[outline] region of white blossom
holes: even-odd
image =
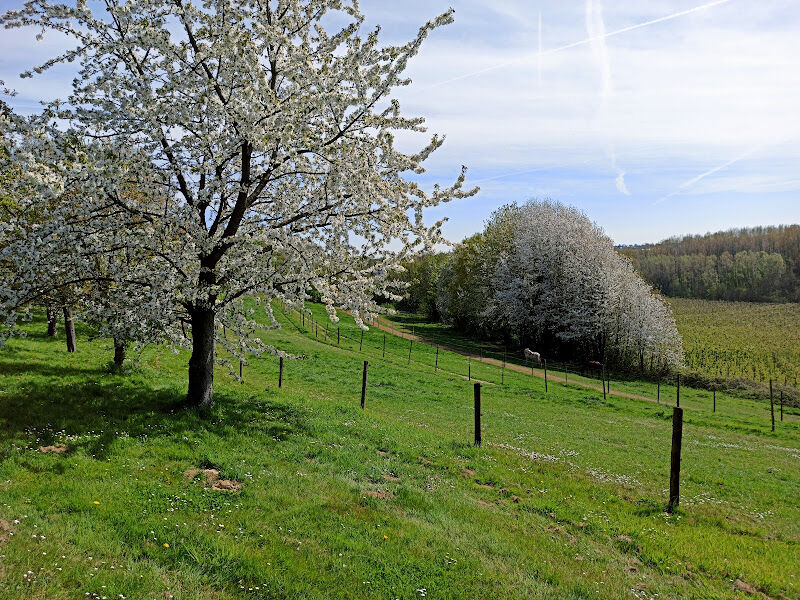
[[[682,344],[669,305],[643,281],[629,262],[615,251],[611,240],[579,210],[556,202],[532,201],[521,206],[511,205],[500,209],[490,221],[484,233],[469,240],[454,253],[439,282],[437,303],[444,316],[456,322],[461,317],[461,326],[478,327],[493,335],[502,334],[535,348],[561,349],[562,353],[615,365],[656,371],[679,366],[682,362]]]
[[[60,62],[78,61],[80,70],[68,99],[29,124],[68,123],[66,130],[42,138],[76,139],[74,153],[86,155],[84,160],[70,160],[62,144],[53,144],[60,160],[49,160],[43,146],[17,156],[37,167],[41,193],[28,200],[33,208],[49,201],[60,207],[44,231],[20,231],[20,222],[11,223],[0,235],[21,236],[25,242],[17,261],[38,266],[47,254],[55,261],[70,244],[76,249],[67,265],[74,279],[81,280],[91,256],[105,255],[104,268],[122,308],[95,304],[91,310],[130,323],[152,310],[165,332],[175,331],[180,318],[192,324],[193,355],[190,364],[190,400],[210,405],[215,338],[235,353],[260,349],[253,320],[243,306],[244,298],[256,297],[268,308],[273,299],[301,309],[311,286],[318,291],[332,316],[335,307],[350,310],[361,325],[381,310],[373,298],[391,293],[392,274],[409,254],[441,241],[440,222],[428,228],[422,220],[423,209],[477,192],[464,189],[464,169],[451,186],[427,193],[404,174],[424,172],[423,163],[444,141],[435,135],[417,154],[404,154],[394,148],[394,131],[424,131],[423,119],[403,117],[391,90],[409,83],[402,73],[431,31],[453,20],[452,10],[424,24],[415,38],[404,45],[380,46],[377,30],[362,34],[363,20],[357,4],[335,0],[207,0],[201,3],[182,0],[108,0],[101,11],[81,0],[72,6],[32,0],[21,10],[8,12],[0,19],[8,27],[34,26],[67,34],[77,42],[74,48],[33,69],[37,74]],[[13,325],[17,301],[31,293],[33,281],[0,288],[8,327]],[[329,32],[326,16],[334,11],[347,17],[348,25]],[[235,343],[221,338],[217,321],[232,330]]]

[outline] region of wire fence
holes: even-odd
[[[415,339],[389,331],[384,333],[409,340],[409,351],[401,353],[387,345],[374,345],[370,339],[365,340],[363,334],[357,337],[352,337],[338,327],[334,330],[326,324],[321,327],[319,322],[304,315],[295,309],[291,311],[297,314],[297,322],[293,321],[288,312],[284,313],[289,321],[300,330],[332,345],[341,347],[344,343],[349,342],[352,350],[357,348],[359,352],[372,356],[378,354],[387,361],[400,366],[413,364],[432,368],[438,372],[464,377],[469,380],[480,381],[491,384],[501,384],[504,376],[500,374],[500,379],[485,377],[486,373],[479,373],[476,366],[476,372],[472,372],[472,356],[463,355],[467,360],[464,364],[464,372],[451,368],[453,363],[447,364],[444,360],[444,352],[453,352],[448,348],[427,342],[419,338]],[[429,350],[420,357],[420,348],[425,348]],[[437,360],[440,356],[443,360]],[[487,366],[482,362],[483,367]]]
[[[327,321],[322,323],[314,318],[313,313],[307,314],[295,308],[289,310],[284,306],[284,315],[298,330],[332,346],[345,347],[371,357],[378,356],[389,363],[399,367],[414,365],[431,368],[435,371],[490,385],[503,385],[509,371],[534,377],[541,380],[541,389],[546,392],[551,384],[576,385],[606,395],[651,401],[663,404],[670,403],[673,398],[680,405],[680,379],[656,381],[647,384],[638,380],[632,383],[640,389],[625,390],[632,382],[627,379],[614,379],[613,375],[604,369],[591,373],[576,368],[574,363],[544,361],[540,364],[528,363],[509,353],[449,339],[441,344],[425,339],[414,333],[393,327],[390,322],[370,323],[383,335],[376,340],[373,329],[366,337],[363,329],[352,335]],[[774,401],[770,402],[771,410],[781,409],[781,421],[784,414],[784,402],[787,409],[792,405],[789,395],[776,387]],[[717,413],[717,393],[713,390],[713,400],[712,411]],[[398,340],[408,340],[407,350],[398,348]],[[648,389],[642,390],[642,385],[649,385]]]
[[[378,356],[387,363],[400,366],[413,364],[432,368],[437,372],[459,376],[474,381],[473,400],[474,446],[481,447],[483,439],[481,422],[483,411],[481,401],[481,384],[503,384],[506,369],[513,367],[515,372],[533,376],[538,374],[535,368],[522,367],[519,363],[508,361],[507,353],[503,351],[500,365],[491,355],[501,354],[497,352],[474,352],[475,346],[461,345],[460,351],[454,343],[442,344],[432,343],[406,331],[396,330],[386,323],[376,326],[383,334],[376,345],[374,335],[367,337],[362,329],[355,335],[350,335],[339,326],[334,327],[328,322],[323,324],[297,309],[288,310],[284,309],[284,317],[301,332],[323,343],[361,353],[370,358]],[[667,512],[671,513],[678,507],[680,500],[680,473],[682,460],[681,455],[683,432],[683,409],[680,405],[680,375],[676,381],[676,404],[672,409],[672,436],[670,452],[669,489]],[[364,359],[362,371],[360,405],[362,411],[366,409],[369,361]],[[603,373],[601,377],[603,395],[611,394],[629,398],[653,399],[622,392],[610,392],[610,382]],[[460,360],[466,359],[466,376],[444,360],[446,354],[458,356]],[[570,369],[568,363],[560,363],[555,380],[563,373],[563,385],[569,384]],[[771,429],[776,432],[776,406],[770,397]],[[408,353],[400,352],[396,340],[408,340]],[[543,366],[543,390],[547,391],[547,367]],[[473,360],[475,366],[481,365],[484,369],[483,373],[477,374],[472,372]],[[656,401],[660,400],[662,386],[659,381],[656,385]],[[784,407],[781,395],[780,422],[784,420]],[[717,412],[716,392],[713,396],[713,413]],[[279,383],[283,376],[283,360],[281,358]],[[585,382],[572,382],[584,387],[590,387]],[[387,344],[387,334],[396,339]],[[486,373],[493,373],[494,379],[487,377]],[[497,381],[497,366],[501,367]],[[772,383],[769,390],[772,397]]]

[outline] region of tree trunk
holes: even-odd
[[[64,305],[63,308],[63,312],[65,323],[65,329],[67,349],[68,353],[74,353],[76,350],[76,346],[74,325],[71,307]]]
[[[191,313],[192,345],[192,353],[189,363],[187,402],[191,405],[203,408],[210,408],[213,404],[213,378],[215,343],[215,313],[211,310],[198,309]]]
[[[121,369],[123,365],[125,358],[125,353],[126,349],[124,340],[119,338],[114,338],[114,365],[117,369]]]
[[[51,305],[47,305],[46,308],[47,320],[48,324],[47,333],[48,337],[57,337],[57,315],[56,308]]]

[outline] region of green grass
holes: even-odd
[[[131,375],[109,374],[110,343],[89,340],[80,328],[78,354],[66,355],[62,341],[46,339],[40,319],[28,326],[29,335],[0,350],[0,520],[0,599],[145,598],[422,598],[470,598],[745,598],[737,579],[772,597],[800,598],[800,423],[792,414],[772,433],[763,405],[730,397],[712,414],[703,391],[682,389],[682,405],[686,406],[681,509],[673,517],[665,514],[672,409],[649,402],[602,395],[574,385],[552,382],[546,396],[540,379],[507,370],[504,383],[483,386],[483,446],[475,449],[472,442],[472,390],[462,356],[440,351],[440,372],[434,373],[435,349],[414,346],[409,366],[407,340],[387,335],[387,359],[382,359],[383,332],[369,330],[359,353],[360,333],[350,318],[342,316],[342,348],[332,338],[316,340],[293,318],[282,317],[283,329],[263,333],[265,340],[304,358],[286,361],[284,388],[277,390],[277,358],[265,356],[245,365],[243,385],[217,370],[216,407],[208,420],[182,406],[187,356],[156,347],[145,350]],[[210,466],[245,485],[238,495],[217,491],[184,479],[185,469]],[[370,360],[366,411],[359,410],[362,360]],[[497,383],[498,368],[473,362],[473,376]],[[60,455],[40,453],[39,446],[65,442],[69,451]]]
[[[434,346],[438,344],[475,357],[484,357],[522,366],[524,362],[518,354],[504,352],[503,346],[497,343],[477,340],[445,324],[426,321],[422,316],[399,312],[386,321],[399,332],[413,334],[427,341],[430,346],[416,345],[413,349],[414,360],[420,359],[420,364],[434,366]],[[756,390],[732,386],[716,386],[716,407],[729,417],[738,419],[745,430],[749,429],[753,422],[770,423],[770,407],[768,398],[761,386]],[[635,375],[613,372],[608,374],[612,392],[633,395],[664,403],[674,404],[677,398],[676,381],[672,377],[657,381],[636,379]],[[549,380],[559,384],[565,381],[564,369],[568,371],[566,382],[576,385],[576,391],[582,385],[601,389],[601,384],[595,374],[580,375],[578,365],[550,361]],[[714,392],[703,387],[694,388],[682,385],[680,397],[682,407],[712,412],[714,404]],[[482,380],[497,383],[502,381],[500,368],[472,360],[472,373]],[[800,412],[793,397],[797,394],[795,388],[775,385],[775,402],[778,407],[778,389],[785,389],[787,404],[784,412],[787,418],[798,419]],[[461,354],[440,354],[440,364],[445,364],[458,373],[467,374],[467,358]],[[383,332],[373,331],[366,334],[364,343],[372,348],[379,346]],[[407,354],[409,341],[398,339],[399,349],[393,352],[403,351]],[[357,333],[348,331],[348,335],[358,340]],[[543,369],[536,367],[536,373],[541,377]],[[322,314],[315,313],[315,318],[322,319]],[[537,384],[543,389],[545,385],[541,381]],[[537,386],[536,379],[529,384]]]
[[[800,406],[800,391],[792,374],[800,372],[800,304],[768,304],[677,299],[670,299],[686,351],[686,367],[683,371],[684,382],[690,382],[699,389],[689,392],[689,402],[696,394],[701,406],[712,404],[712,390],[717,390],[717,399],[744,398],[762,401],[762,407],[754,409],[763,413],[765,400],[768,411],[769,379],[773,380],[775,401],[784,393],[787,404]],[[475,339],[443,323],[426,321],[423,316],[400,312],[390,317],[391,326],[405,333],[412,333],[434,345],[439,344],[476,357],[486,357],[520,365],[524,362],[519,351],[506,349],[501,343]],[[612,386],[618,390],[655,399],[659,396],[656,380],[638,380],[636,374],[611,372]],[[579,376],[580,364],[548,361],[553,380],[563,379],[566,368],[569,381],[598,384],[593,378]],[[676,399],[674,378],[664,378],[660,383],[662,398]],[[500,382],[500,371],[491,369],[495,381]],[[466,373],[466,358],[460,358],[462,371]]]

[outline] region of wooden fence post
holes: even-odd
[[[504,373],[506,365],[506,351],[504,350],[502,367],[501,374],[501,385],[504,385]]]
[[[243,371],[243,365],[241,359],[239,362],[239,375],[240,379],[242,379]]]
[[[568,383],[568,377],[567,372],[568,374],[567,366],[565,363],[564,368],[565,384]]]
[[[606,376],[605,365],[603,365],[601,372],[601,373],[603,392],[604,402],[607,398],[606,383]]]
[[[773,433],[775,430],[775,422],[774,407],[773,392],[772,379],[770,379],[769,382],[770,399],[771,419],[771,429]]]
[[[545,391],[547,394],[548,389],[547,370],[547,364],[546,359],[543,360],[544,364],[544,377]]]
[[[283,376],[284,364],[284,359],[281,355],[281,357],[279,357],[279,371],[278,388],[282,387]]]
[[[676,407],[680,407],[680,374],[677,374],[676,398]]]
[[[435,368],[435,372],[438,372],[438,366],[439,352],[439,348],[437,344],[436,349]]]
[[[714,390],[712,391],[713,397],[713,407],[712,412],[716,413],[716,390]]]
[[[657,383],[657,403],[660,404],[660,379]]]
[[[667,508],[667,513],[672,513],[679,504],[680,470],[681,462],[681,454],[683,423],[683,410],[679,407],[674,407],[673,412],[672,445],[671,450],[670,479],[669,501]]]
[[[411,358],[413,345],[413,339],[410,340],[408,359],[408,365],[410,365]]]
[[[363,364],[363,373],[361,395],[361,405],[362,411],[365,407],[366,389],[367,385],[368,361],[365,360]]]
[[[471,381],[471,357],[468,356],[468,381]]]
[[[386,344],[386,335],[384,332],[383,337],[383,346],[382,357],[385,358]]]
[[[781,390],[780,395],[780,420],[782,423],[783,419],[783,409],[784,405],[783,398],[783,390]]]
[[[474,442],[476,446],[481,446],[481,384],[477,382],[474,385]]]
[[[337,345],[340,345],[340,327],[337,326]]]

